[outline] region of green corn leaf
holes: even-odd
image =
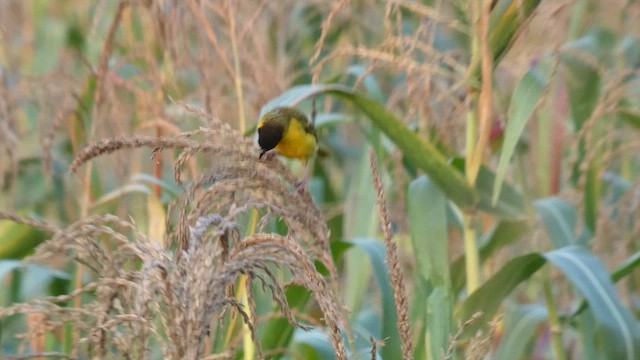
[[[411,236],[416,263],[420,274],[425,280],[429,280],[434,286],[450,287],[449,260],[449,247],[446,208],[446,199],[437,186],[427,176],[423,176],[410,183],[408,194],[408,213]]]
[[[383,358],[393,359],[399,354],[401,354],[401,345],[400,336],[397,327],[397,313],[394,298],[394,293],[385,259],[386,255],[386,249],[383,243],[374,239],[355,239],[352,242],[356,248],[364,250],[368,256],[371,262],[376,280],[379,287],[382,300],[382,318],[381,331],[382,339],[385,339],[385,346],[380,349]]]
[[[631,274],[640,264],[640,252],[637,252],[623,262],[623,264],[617,267],[614,271],[611,276],[611,280],[615,283],[627,276]],[[582,313],[589,305],[587,301],[583,301],[575,312],[570,317],[575,317]]]
[[[444,350],[448,348],[452,322],[452,310],[453,296],[451,292],[451,286],[449,270],[449,248],[447,218],[447,201],[444,195],[435,184],[427,176],[423,176],[410,183],[408,194],[408,214],[414,257],[420,274],[424,281],[430,281],[434,288],[427,298],[427,307],[426,322],[431,358],[439,358]]]
[[[532,341],[537,330],[540,324],[548,319],[547,308],[537,305],[520,305],[509,309],[505,318],[505,336],[500,345],[495,356],[495,360],[501,360],[522,359],[526,354],[527,348]]]
[[[20,259],[31,253],[37,246],[45,240],[47,235],[43,232],[28,225],[19,224],[9,221],[0,221],[0,259]]]
[[[516,146],[525,128],[528,121],[540,102],[550,81],[552,72],[552,68],[551,64],[547,62],[535,66],[526,73],[516,88],[511,100],[508,112],[508,118],[504,140],[494,183],[493,192],[492,203],[495,204],[500,196],[501,189],[508,165],[516,148]]]
[[[527,220],[511,221],[504,220],[499,223],[480,240],[480,258],[481,264],[492,256],[496,251],[517,241],[528,231]],[[451,274],[453,293],[457,294],[462,290],[466,283],[465,262],[465,256],[461,255],[451,266]]]
[[[465,328],[464,333],[467,336],[474,333],[480,328],[485,326],[490,319],[494,316],[503,300],[520,284],[528,279],[545,264],[545,258],[537,253],[532,253],[514,258],[506,264],[494,275],[468,297],[464,302],[456,314],[456,319],[461,322],[469,320],[476,312],[483,312],[483,317]]]
[[[566,246],[580,244],[586,245],[592,234],[585,229],[579,238],[576,233],[576,228],[578,220],[578,216],[574,208],[567,202],[559,198],[552,197],[534,201],[534,207],[541,218],[551,241],[556,248],[560,248]]]
[[[376,208],[376,195],[373,182],[368,152],[363,151],[357,166],[351,178],[344,203],[344,214],[343,235],[345,239],[350,239],[371,237],[377,234],[379,228],[378,213],[370,210]],[[345,253],[345,280],[349,285],[345,290],[345,301],[354,314],[358,313],[367,295],[371,278],[371,264],[361,249],[353,249]]]
[[[305,85],[292,88],[267,104],[262,108],[260,117],[277,106],[295,106],[307,98],[324,94],[332,95],[348,100],[367,116],[373,124],[395,143],[397,147],[401,149],[406,159],[427,173],[431,178],[452,201],[462,208],[473,207],[477,201],[477,196],[472,188],[468,184],[462,173],[450,166],[445,157],[430,143],[426,141],[410,130],[392,114],[388,111],[378,102],[370,99],[346,87],[339,85]]]
[[[561,270],[573,285],[589,304],[589,308],[596,320],[598,339],[597,348],[602,358],[615,359],[637,359],[640,355],[640,328],[636,319],[630,311],[624,307],[606,269],[600,260],[585,248],[578,246],[569,246],[544,254],[545,258]]]
[[[427,329],[428,347],[431,359],[440,359],[442,354],[446,352],[449,346],[449,342],[451,337],[452,326],[453,298],[449,288],[435,287],[427,299]]]
[[[306,359],[312,360],[335,359],[335,351],[330,341],[325,333],[318,329],[313,329],[310,331],[302,331],[297,329],[295,333],[294,340],[298,353]]]

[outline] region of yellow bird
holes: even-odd
[[[302,160],[305,165],[305,172],[302,180],[299,189],[303,189],[307,182],[309,173],[308,160],[315,155],[318,145],[317,133],[313,125],[308,119],[305,114],[295,108],[287,107],[278,107],[266,113],[261,119],[258,125],[258,141],[261,151],[259,158],[261,158],[269,151],[274,150],[285,157],[298,159]]]

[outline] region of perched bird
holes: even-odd
[[[261,158],[269,151],[274,150],[285,157],[298,159],[302,160],[305,165],[305,171],[298,190],[304,189],[308,180],[309,172],[309,159],[315,155],[318,145],[317,134],[313,125],[308,119],[305,114],[295,108],[287,107],[278,107],[266,113],[261,119],[257,127],[258,133],[258,141],[261,151],[259,158]]]

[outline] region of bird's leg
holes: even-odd
[[[298,184],[297,189],[298,193],[304,193],[307,189],[308,191],[308,184],[311,170],[312,162],[307,160],[305,164],[302,177]]]

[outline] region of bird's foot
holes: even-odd
[[[276,155],[274,151],[269,151],[261,155],[259,159],[262,161],[268,162],[272,160],[272,159],[276,157]]]
[[[299,182],[298,183],[296,188],[298,193],[303,194],[308,191],[308,179],[306,179]]]

